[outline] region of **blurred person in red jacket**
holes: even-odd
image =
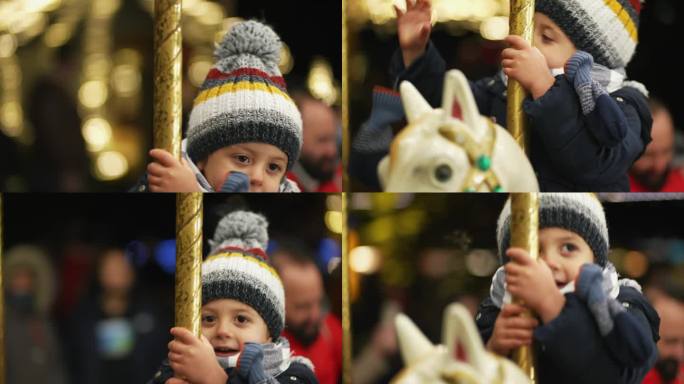
[[[665,105],[657,99],[650,98],[649,103],[653,119],[651,135],[653,140],[648,144],[644,153],[633,165],[629,173],[630,181],[630,191],[635,192],[684,192],[684,169],[673,166],[672,161],[674,153],[675,133],[675,127],[671,114]]]
[[[306,90],[300,87],[295,87],[291,93],[302,117],[303,142],[299,159],[288,174],[289,178],[295,181],[303,192],[342,192],[342,169],[338,147],[338,136],[340,121],[338,114],[332,107],[310,95]]]
[[[315,374],[321,384],[332,384],[341,382],[342,360],[342,330],[340,321],[332,314],[325,311],[323,307],[325,296],[322,276],[310,252],[305,245],[293,239],[280,239],[275,250],[270,256],[273,264],[280,276],[285,289],[286,303],[285,311],[286,325],[283,335],[290,341],[290,345],[294,354],[304,356],[310,359],[315,367]]]
[[[660,318],[660,324],[659,329],[660,339],[657,344],[658,352],[658,359],[654,368],[647,374],[642,383],[645,384],[684,384],[684,296],[680,294],[670,294],[663,290],[658,290],[650,294],[650,299]]]

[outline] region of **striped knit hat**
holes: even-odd
[[[284,291],[282,283],[276,271],[269,265],[265,250],[268,242],[267,221],[262,215],[244,211],[235,211],[222,218],[218,224],[214,234],[214,239],[209,241],[212,250],[209,257],[202,263],[202,304],[219,299],[233,299],[251,306],[265,321],[272,339],[276,340],[280,335],[284,327]]]
[[[562,228],[575,233],[582,237],[593,251],[596,263],[603,267],[606,265],[609,246],[608,232],[604,210],[600,202],[594,195],[586,193],[541,193],[539,205],[539,229],[554,227]],[[505,252],[510,246],[510,226],[511,208],[509,199],[506,203],[498,219],[497,232],[497,240],[501,262],[506,262]]]
[[[281,45],[278,35],[269,27],[256,21],[247,21],[234,26],[215,50],[216,64],[209,72],[194,103],[190,116],[187,134],[187,151],[193,161],[200,161],[218,149],[235,144],[249,142],[259,142],[274,145],[283,151],[288,157],[288,170],[298,158],[302,142],[302,123],[300,114],[292,99],[288,95],[285,82],[278,68]]]
[[[626,67],[633,56],[638,39],[638,26],[642,0],[535,0],[536,11],[543,13],[553,20],[564,32],[574,44],[577,49],[590,53],[593,57],[595,62],[611,69]]]

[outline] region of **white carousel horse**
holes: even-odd
[[[486,351],[468,310],[460,304],[452,304],[445,310],[443,322],[442,344],[434,346],[407,316],[400,314],[395,318],[395,324],[398,335],[399,344],[405,367],[398,375],[393,378],[392,384],[453,384],[457,383],[478,384],[520,384],[531,383],[530,379],[512,362],[507,359]]]
[[[480,191],[533,192],[539,189],[533,169],[525,154],[508,132],[488,118],[480,115],[468,83],[464,75],[459,70],[451,70],[446,73],[442,108],[433,110],[412,84],[405,81],[400,86],[401,97],[408,124],[393,140],[389,153],[378,165],[379,177],[385,191],[396,192],[447,192]],[[452,116],[452,109],[456,100],[463,114],[461,119]]]

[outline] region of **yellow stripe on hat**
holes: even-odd
[[[211,261],[219,259],[238,258],[238,257],[250,262],[256,263],[260,267],[265,269],[271,273],[277,280],[281,280],[278,274],[272,266],[260,260],[255,256],[247,255],[237,252],[223,252],[207,257],[203,263],[211,262]]]
[[[201,92],[196,98],[193,105],[197,105],[210,99],[230,92],[245,91],[260,91],[277,94],[281,96],[294,105],[294,103],[289,95],[278,88],[269,84],[248,81],[248,80],[236,82],[229,82],[224,84],[219,87],[213,87]]]
[[[614,12],[625,28],[633,41],[636,43],[638,42],[638,38],[637,29],[632,19],[629,14],[619,2],[618,0],[604,0],[605,4]]]

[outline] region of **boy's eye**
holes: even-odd
[[[233,156],[233,158],[242,164],[249,164],[250,160],[250,159],[248,156],[240,154],[237,154]]]
[[[561,251],[565,253],[569,253],[574,251],[578,249],[574,244],[568,243],[564,243],[561,248]]]
[[[279,164],[275,163],[271,163],[268,165],[269,171],[274,172],[276,173],[281,171],[282,167]]]
[[[212,315],[203,315],[202,318],[202,322],[205,323],[213,323],[216,319],[216,317]]]
[[[237,323],[241,324],[245,324],[249,323],[250,319],[247,317],[243,315],[237,315],[235,319]]]
[[[545,43],[549,43],[554,41],[553,38],[550,37],[546,35],[542,35],[542,41]]]

